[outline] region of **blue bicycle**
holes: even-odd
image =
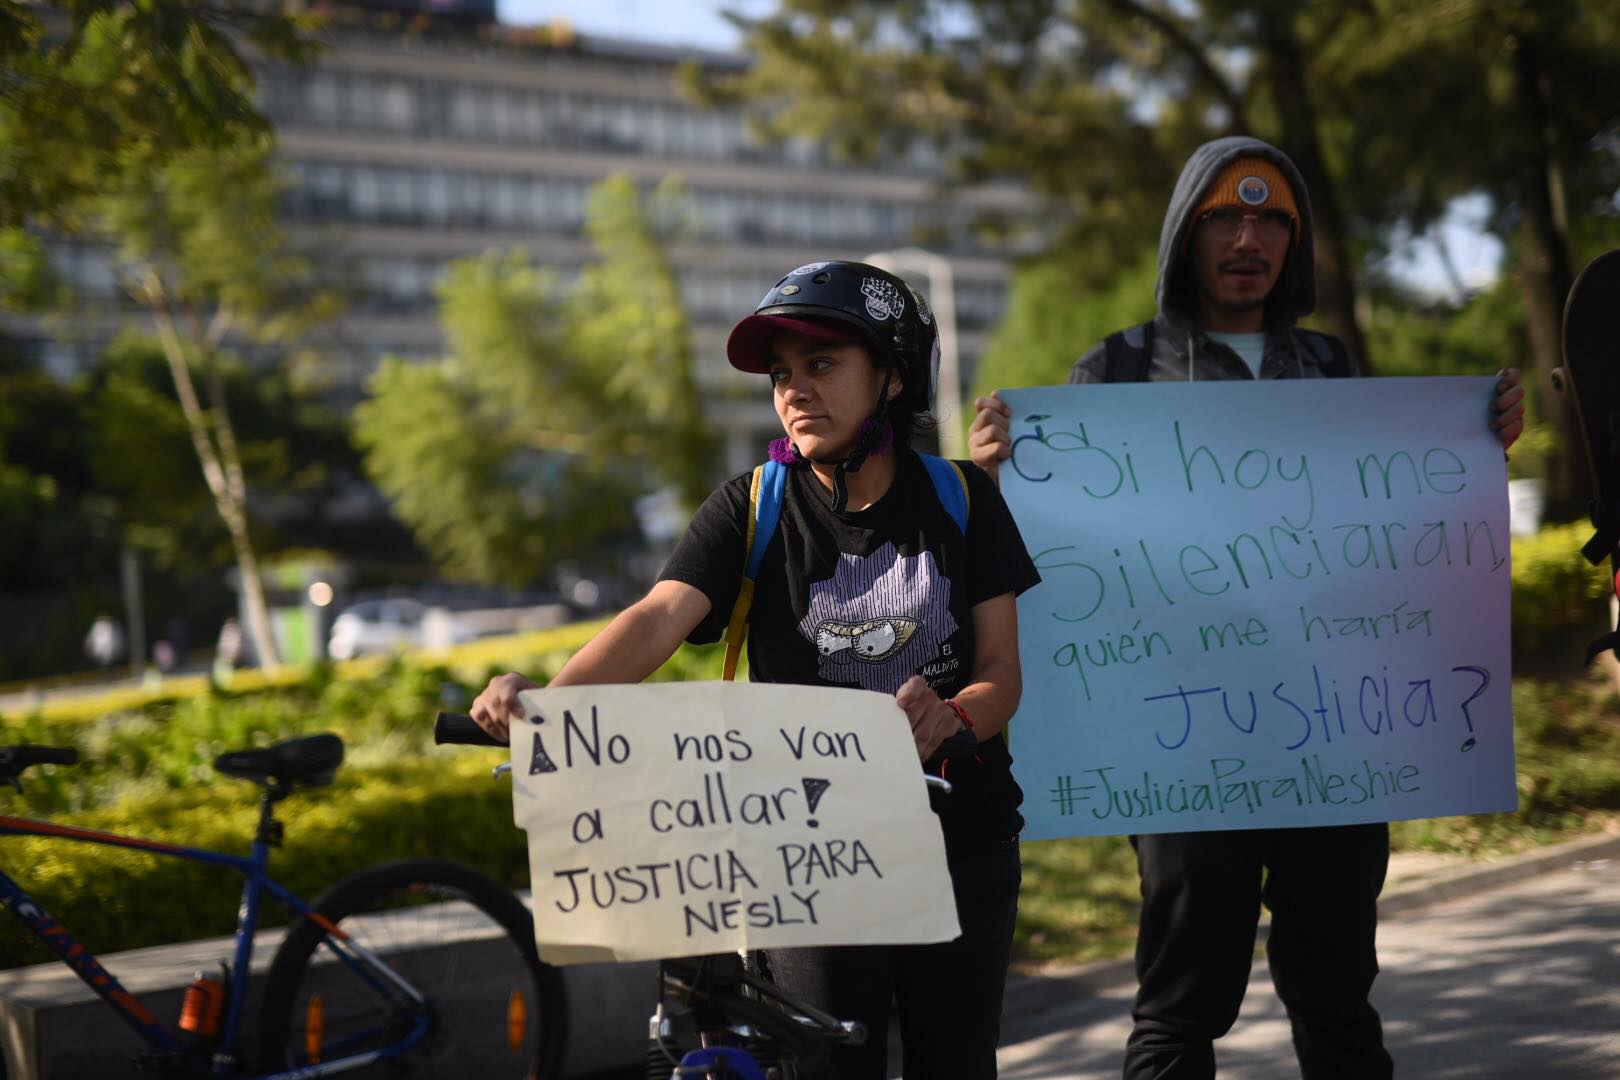
[[[411,859],[369,866],[341,880],[309,904],[268,876],[269,855],[284,835],[273,808],[296,790],[329,785],[343,757],[343,743],[330,733],[222,755],[213,763],[218,771],[262,786],[258,827],[247,857],[28,819],[0,816],[0,835],[34,836],[126,848],[229,868],[244,877],[234,951],[217,976],[202,974],[188,987],[179,1023],[172,1028],[155,1016],[13,879],[0,869],[0,900],[151,1047],[135,1061],[143,1069],[169,1076],[311,1078],[343,1074],[547,1078],[558,1075],[563,1054],[564,998],[560,975],[537,958],[531,914],[509,889],[467,866],[439,860]],[[250,1040],[244,1014],[249,966],[266,896],[296,917],[273,959],[263,986],[261,1011]],[[77,751],[66,747],[0,746],[0,781],[21,789],[20,776],[33,765],[77,763]]]

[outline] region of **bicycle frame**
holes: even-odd
[[[131,849],[229,868],[244,878],[225,1013],[210,1071],[222,1080],[241,1075],[242,1064],[232,1054],[241,1031],[246,985],[262,903],[266,894],[296,916],[308,916],[327,931],[326,943],[344,964],[382,993],[401,990],[420,1005],[423,996],[293,893],[269,877],[266,869],[277,826],[272,817],[271,800],[262,802],[260,827],[247,857],[24,818],[0,816],[0,836],[35,836]],[[184,1042],[157,1018],[10,876],[0,869],[0,899],[28,929],[158,1052],[183,1057],[191,1054]],[[388,1047],[265,1075],[262,1080],[289,1080],[333,1075],[406,1052],[425,1034],[429,1023],[424,1016],[402,1040]]]
[[[767,1073],[756,1053],[761,1045],[773,1048],[795,1063],[802,1063],[805,1053],[833,1041],[848,1040],[858,1044],[867,1037],[863,1024],[839,1019],[787,994],[750,970],[745,960],[740,971],[718,972],[709,963],[715,958],[666,959],[659,964],[659,1001],[649,1024],[652,1043],[669,1058],[675,1076],[733,1076],[741,1080],[766,1080]],[[665,1007],[676,1000],[687,1008],[687,1020],[701,1045],[681,1052],[678,1062],[667,1042],[674,1033],[675,1019]],[[758,1042],[736,1043],[737,1037]]]

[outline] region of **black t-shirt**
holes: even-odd
[[[750,617],[748,652],[751,681],[856,687],[892,694],[911,677],[920,673],[943,699],[954,695],[970,682],[975,646],[972,607],[1007,592],[1020,593],[1040,580],[995,483],[970,462],[959,462],[968,481],[969,513],[965,538],[943,506],[920,457],[908,450],[899,460],[894,484],[874,505],[862,510],[833,513],[830,493],[807,468],[789,469],[781,517],[758,574]],[[696,645],[718,641],[729,621],[743,575],[751,471],[726,482],[701,506],[660,577],[693,585],[709,598],[712,610],[688,638]],[[1022,826],[1021,792],[1012,777],[1006,739],[1000,734],[980,744],[978,765],[950,770],[955,793],[933,799],[952,845],[977,846],[1014,836]]]

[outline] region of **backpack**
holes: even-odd
[[[1155,323],[1151,320],[1128,330],[1114,332],[1104,339],[1105,357],[1104,382],[1146,382],[1150,371]],[[1316,358],[1326,378],[1348,377],[1354,373],[1346,347],[1336,337],[1310,330],[1296,328],[1306,347]],[[1133,334],[1139,334],[1142,340],[1140,345],[1133,345],[1127,337]]]
[[[733,681],[746,636],[756,579],[765,554],[780,518],[789,467],[773,460],[754,468],[750,490],[750,511],[747,523],[746,542],[748,552],[738,594],[725,635],[727,645],[722,679]],[[970,507],[970,499],[966,476],[955,462],[928,454],[919,454],[941,504],[965,537]]]

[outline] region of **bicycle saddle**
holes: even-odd
[[[224,774],[282,788],[327,786],[332,782],[336,769],[343,759],[344,747],[340,737],[329,732],[285,741],[264,749],[231,751],[218,756],[213,766]]]

